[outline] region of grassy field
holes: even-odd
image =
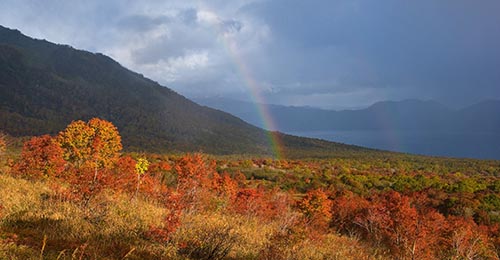
[[[216,259],[220,258],[229,259],[275,259],[278,255],[284,259],[369,259],[377,258],[378,254],[356,239],[342,236],[334,233],[325,234],[320,240],[309,238],[281,238],[283,229],[289,219],[276,219],[263,222],[258,216],[232,214],[222,209],[186,212],[182,217],[181,224],[167,241],[158,241],[148,235],[152,227],[162,227],[167,210],[159,202],[143,197],[133,198],[129,195],[108,190],[101,193],[85,206],[60,197],[48,181],[28,181],[1,173],[0,180],[1,199],[0,259]],[[291,220],[296,216],[290,215]]]
[[[359,153],[342,150],[321,157],[276,159],[246,155],[220,156],[201,154],[165,154],[121,153],[119,143],[118,135],[109,134],[114,139],[104,143],[96,134],[80,147],[77,153],[66,145],[79,139],[67,139],[68,131],[56,137],[45,136],[15,141],[7,139],[7,149],[2,151],[0,161],[0,259],[499,259],[500,245],[500,161],[492,161],[428,157],[360,149]],[[109,127],[97,121],[99,127]]]

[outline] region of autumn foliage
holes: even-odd
[[[13,170],[16,174],[20,174],[31,178],[50,177],[59,177],[65,168],[66,163],[63,158],[63,150],[55,140],[50,135],[43,135],[45,136],[35,137],[32,138],[24,144],[21,155],[21,160],[14,166]]]
[[[318,229],[327,227],[331,219],[332,215],[331,210],[332,206],[332,202],[329,198],[327,194],[323,191],[319,189],[315,189],[307,192],[305,196],[298,204],[299,209],[304,215],[310,225]]]
[[[418,201],[394,191],[381,194],[373,195],[366,199],[348,194],[337,197],[333,202],[332,214],[333,212],[332,226],[343,232],[360,235],[377,245],[383,245],[395,256],[400,259],[495,259],[493,245],[486,234],[485,227],[477,226],[473,220],[454,216],[446,217],[434,209],[425,207]]]
[[[63,131],[57,136],[57,141],[63,150],[63,155],[64,159],[78,168],[85,165],[94,168],[98,168],[109,167],[118,157],[119,153],[122,149],[121,138],[116,127],[110,122],[96,118],[94,118],[86,123],[82,121],[74,121]]]
[[[492,177],[470,177],[459,173],[445,175],[418,173],[408,165],[400,165],[399,172],[388,166],[386,161],[374,161],[372,167],[357,161],[330,162],[273,160],[268,159],[238,160],[215,159],[200,153],[180,155],[121,154],[121,138],[115,126],[107,121],[95,118],[87,122],[75,121],[54,137],[47,135],[32,138],[24,144],[20,157],[12,166],[12,174],[33,181],[48,183],[54,194],[45,195],[77,206],[91,223],[100,223],[111,213],[103,198],[108,196],[125,197],[130,205],[137,205],[143,200],[162,207],[155,224],[142,224],[133,231],[128,231],[149,242],[168,247],[174,247],[181,258],[202,258],[225,259],[244,240],[259,249],[249,256],[268,259],[335,259],[335,255],[341,248],[330,247],[329,242],[346,243],[358,249],[348,253],[366,259],[387,257],[391,259],[497,259],[500,247],[499,228],[500,219],[494,219],[500,209],[500,182]],[[254,241],[241,230],[241,226],[260,228],[253,235],[263,241]],[[372,253],[360,252],[358,240],[374,249]],[[231,259],[240,259],[233,254]]]

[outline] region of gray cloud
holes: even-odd
[[[218,95],[244,99],[249,97],[248,77],[257,82],[259,89],[269,102],[339,108],[367,106],[376,101],[387,99],[421,98],[438,100],[457,105],[467,104],[486,98],[500,98],[500,16],[496,15],[500,7],[500,2],[495,0],[474,1],[466,0],[435,1],[431,0],[411,1],[387,0],[381,1],[359,0],[317,1],[279,0],[192,1],[186,0],[137,2],[133,1],[99,1],[71,2],[59,0],[41,2],[37,1],[3,0],[0,9],[0,24],[17,29],[32,36],[110,55],[124,65],[188,96],[203,96]]]
[[[132,16],[127,16],[120,19],[117,23],[117,29],[125,31],[129,30],[133,32],[138,33],[151,30],[160,25],[168,23],[172,20],[169,16],[164,16],[152,17],[145,15],[130,15]]]
[[[500,1],[484,1],[480,3],[468,1],[334,1],[326,1],[310,3],[301,1],[279,1],[260,2],[247,7],[248,11],[263,18],[278,35],[277,45],[285,44],[290,48],[286,52],[292,55],[279,52],[278,46],[273,53],[274,57],[281,64],[295,64],[284,69],[299,80],[312,83],[316,80],[332,78],[331,94],[339,91],[337,87],[357,89],[370,87],[380,89],[381,93],[389,89],[398,89],[410,95],[426,96],[447,101],[471,102],[488,96],[499,97],[498,83],[500,82],[499,64],[500,58],[500,19],[495,10],[500,10]],[[311,84],[311,93],[320,93],[326,91],[325,87],[316,88]],[[280,15],[275,15],[278,8]]]

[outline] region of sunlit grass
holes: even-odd
[[[283,245],[273,239],[283,230],[286,220],[263,221],[255,216],[246,216],[230,214],[221,210],[211,211],[196,211],[183,215],[181,225],[168,243],[160,243],[150,239],[146,234],[152,226],[161,227],[167,210],[156,202],[121,193],[106,191],[93,198],[86,207],[58,197],[48,181],[29,181],[0,173],[0,189],[2,193],[0,200],[2,206],[0,228],[0,259],[201,259],[207,259],[208,254],[214,259],[261,259],[273,244],[280,246],[280,252],[292,259],[346,259],[350,256],[354,259],[369,259],[370,253],[356,241],[331,234],[321,241],[303,240]]]

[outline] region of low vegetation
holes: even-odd
[[[0,136],[1,169],[0,184],[0,259],[497,259],[500,252],[500,162],[435,158],[372,152],[321,159],[280,159],[229,157],[217,157],[201,154],[166,155],[130,153],[121,153],[121,138],[113,124],[98,118],[87,122],[75,121],[56,136],[41,136],[26,140],[20,153],[11,151],[5,136]]]

